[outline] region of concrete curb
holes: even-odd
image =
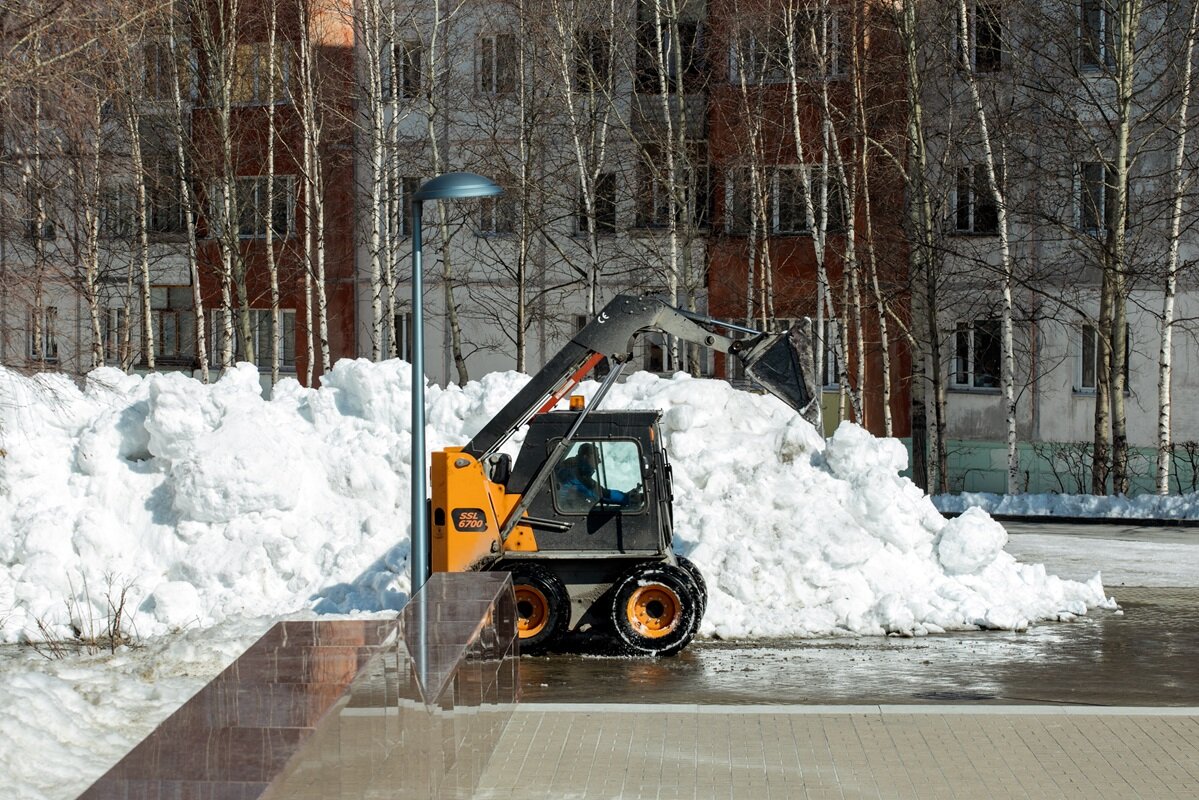
[[[514,714],[557,713],[584,714],[665,714],[670,713],[736,715],[860,715],[883,716],[921,715],[1052,716],[1146,716],[1199,717],[1199,707],[1146,707],[1059,705],[1055,704],[1037,705],[892,704],[878,705],[722,705],[700,704],[530,703],[519,703]]]
[[[1199,528],[1199,519],[1165,519],[1106,517],[1069,517],[1045,515],[1015,515],[990,513],[992,518],[1000,522],[1013,522],[1051,526],[1056,525],[1123,525],[1137,527]],[[960,516],[962,512],[941,512],[943,517],[952,518]]]

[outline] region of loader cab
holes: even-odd
[[[671,541],[670,474],[661,442],[658,411],[593,411],[585,418],[567,450],[529,507],[529,516],[560,523],[559,529],[538,530],[537,545],[541,552],[612,554],[646,557],[668,553]],[[508,482],[508,490],[523,493],[536,473],[579,417],[575,411],[545,413],[533,419]]]

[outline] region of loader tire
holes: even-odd
[[[517,619],[517,628],[521,653],[535,654],[542,651],[565,633],[570,620],[570,598],[565,586],[555,573],[540,564],[522,564],[510,567],[516,601]]]
[[[617,643],[628,653],[638,655],[668,656],[675,655],[687,646],[697,631],[700,615],[699,590],[686,570],[668,563],[639,564],[621,577],[613,586],[610,618]]]
[[[706,606],[708,598],[708,592],[705,579],[697,566],[689,559],[683,556],[676,556],[678,564],[691,577],[697,588],[698,592],[699,616],[698,622],[701,622],[706,612]]]

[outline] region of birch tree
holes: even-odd
[[[856,254],[857,156],[852,156],[850,170],[841,151],[843,138],[837,127],[838,112],[830,93],[837,58],[833,44],[836,34],[833,8],[823,0],[816,6],[785,0],[781,10],[782,59],[787,91],[787,124],[798,169],[799,191],[806,227],[812,238],[817,280],[816,323],[821,339],[830,338],[817,354],[817,373],[823,375],[826,352],[830,346],[836,358],[843,395],[850,400],[856,420],[865,425],[862,396],[865,380],[865,357],[859,304],[858,263]],[[843,278],[846,282],[840,314],[834,301],[828,267],[830,223],[845,225],[845,244],[842,255]],[[848,370],[851,362],[844,333],[854,329],[857,340],[857,377],[851,382]],[[810,119],[814,108],[819,132],[813,135]],[[849,325],[851,303],[856,308],[855,325]],[[851,145],[854,150],[859,144],[856,137]],[[837,320],[840,324],[826,324],[826,320]]]
[[[1017,444],[1015,374],[1013,343],[1013,292],[1014,280],[1007,199],[999,177],[1004,173],[1001,156],[993,145],[991,128],[980,92],[974,62],[976,43],[967,0],[957,0],[958,34],[964,63],[961,72],[969,91],[987,179],[987,189],[991,196],[996,210],[1002,287],[1001,322],[1001,387],[1005,420],[1007,460],[1007,494],[1016,494],[1019,490],[1019,464]],[[988,13],[978,9],[976,13]]]
[[[279,27],[278,0],[269,0],[267,11],[267,85],[266,108],[267,119],[266,168],[267,172],[266,187],[267,195],[265,205],[267,218],[265,228],[265,253],[270,295],[270,362],[271,386],[277,385],[280,376],[281,324],[279,273],[275,249],[275,226],[274,213],[276,198],[276,166],[275,162],[278,136],[276,107],[280,73],[282,66],[279,62]]]
[[[892,409],[891,342],[887,303],[882,291],[873,219],[874,198],[871,188],[871,176],[876,160],[871,155],[876,146],[870,135],[872,114],[868,113],[867,86],[870,80],[864,46],[867,36],[867,2],[854,4],[847,29],[842,26],[842,35],[849,34],[848,48],[843,42],[839,52],[849,54],[854,134],[858,142],[857,151],[860,164],[862,222],[865,245],[868,277],[880,342],[882,410],[885,436],[891,437],[894,432]]]
[[[239,237],[240,212],[234,151],[235,137],[233,109],[235,92],[238,84],[239,0],[220,0],[211,3],[204,0],[190,0],[193,34],[198,42],[203,64],[202,95],[208,108],[207,114],[215,127],[216,169],[206,173],[208,202],[207,207],[209,227],[218,248],[218,279],[220,287],[222,320],[220,362],[223,368],[232,367],[234,360],[234,289],[236,284],[241,312],[239,318],[245,359],[253,360],[248,301],[245,284]]]
[[[578,190],[578,231],[585,243],[587,258],[583,273],[586,289],[586,306],[589,317],[599,311],[599,287],[604,261],[600,252],[601,225],[598,212],[600,183],[603,175],[611,171],[608,161],[609,140],[614,126],[612,53],[612,37],[616,22],[616,2],[608,0],[591,15],[584,6],[564,0],[549,0],[547,10],[551,26],[549,51],[553,60],[551,84],[558,95],[558,105],[564,117],[575,168],[575,180]],[[568,195],[567,205],[576,205]]]
[[[662,260],[666,289],[674,304],[697,312],[704,287],[703,270],[696,266],[696,256],[702,257],[703,239],[699,233],[711,212],[707,146],[696,140],[704,124],[705,110],[700,100],[712,86],[712,75],[707,64],[710,33],[706,28],[705,5],[689,0],[643,0],[640,6],[638,57],[647,63],[648,71],[638,70],[638,90],[650,90],[647,103],[636,104],[641,129],[631,136],[642,144],[642,171],[646,180],[640,189],[641,216],[666,233],[666,258],[655,252],[655,259]],[[666,351],[668,371],[685,366],[692,374],[700,374],[700,347],[670,337]]]
[[[736,99],[739,122],[737,129],[738,158],[726,199],[726,225],[731,232],[746,235],[745,317],[748,323],[756,318],[763,329],[771,325],[774,315],[773,280],[768,239],[772,230],[769,189],[778,156],[768,152],[766,137],[768,91],[763,88],[767,82],[777,80],[777,51],[772,52],[770,44],[773,31],[770,19],[738,12],[739,8],[734,13],[734,27],[730,50],[735,79]]]
[[[1171,399],[1173,330],[1175,322],[1175,301],[1179,271],[1179,252],[1184,202],[1187,189],[1193,182],[1193,175],[1188,174],[1187,144],[1190,127],[1189,111],[1194,83],[1194,56],[1199,17],[1199,4],[1192,3],[1188,20],[1184,27],[1180,50],[1181,56],[1181,77],[1177,94],[1177,109],[1172,132],[1175,138],[1171,175],[1171,195],[1168,254],[1164,280],[1157,382],[1157,442],[1155,488],[1159,495],[1168,495],[1172,448]]]
[[[180,30],[181,24],[187,25],[187,16],[181,18],[173,7],[165,14],[167,22],[167,42],[169,47],[171,112],[170,123],[174,147],[175,169],[178,177],[177,188],[184,220],[186,238],[184,251],[192,286],[193,315],[196,334],[196,357],[202,382],[208,383],[210,379],[207,328],[201,282],[200,264],[195,215],[196,201],[192,190],[191,165],[188,155],[190,144],[185,97],[190,100],[194,81],[199,79],[194,73],[191,41],[186,29]]]
[[[403,65],[394,62],[396,52],[402,52],[402,45],[389,36],[388,16],[381,0],[364,0],[355,6],[355,28],[361,43],[360,50],[363,60],[359,81],[362,103],[360,139],[364,147],[364,157],[368,165],[365,186],[368,220],[366,235],[369,264],[371,352],[371,360],[379,360],[383,355],[387,322],[383,307],[393,286],[384,277],[384,270],[389,264],[387,243],[387,219],[383,211],[387,190],[386,140],[387,132],[384,78],[393,94],[401,94],[400,77]]]
[[[136,238],[136,250],[130,260],[135,263],[140,285],[140,302],[143,361],[149,370],[155,370],[156,347],[151,296],[151,284],[148,219],[149,214],[146,184],[146,165],[143,156],[143,136],[141,110],[143,99],[141,88],[140,52],[135,52],[134,56],[125,63],[122,104],[129,156],[129,173],[134,199],[134,234]]]
[[[930,492],[947,491],[947,469],[945,383],[941,370],[943,356],[939,318],[939,266],[941,255],[938,248],[924,100],[924,56],[922,46],[925,30],[916,0],[903,0],[896,12],[895,27],[903,53],[903,74],[905,83],[907,146],[904,162],[897,165],[902,171],[907,191],[907,226],[911,242],[909,253],[909,271],[912,290],[912,336],[908,337],[913,349],[912,413],[913,473],[918,485]]]
[[[297,0],[299,11],[298,65],[299,69],[298,93],[301,135],[303,140],[302,178],[304,186],[305,228],[305,261],[308,267],[305,279],[306,297],[315,293],[315,348],[319,350],[321,372],[327,372],[332,366],[329,333],[326,260],[325,162],[323,150],[326,115],[325,100],[322,93],[319,59],[320,28],[325,10],[319,4],[324,0]]]
[[[1073,189],[1073,218],[1066,218],[1051,200],[1039,209],[1045,226],[1056,229],[1064,244],[1060,268],[1067,271],[1083,255],[1096,275],[1085,286],[1098,297],[1098,314],[1086,323],[1094,329],[1096,374],[1091,456],[1091,492],[1102,495],[1110,491],[1125,495],[1131,487],[1130,450],[1127,431],[1128,309],[1130,295],[1167,259],[1162,246],[1169,237],[1155,219],[1165,205],[1151,201],[1162,181],[1153,175],[1159,152],[1172,150],[1161,133],[1164,120],[1159,113],[1174,83],[1168,74],[1179,54],[1169,52],[1169,43],[1178,33],[1167,4],[1145,5],[1142,0],[1088,0],[1079,7],[1062,1],[1038,7],[1030,17],[1031,34],[1025,49],[1035,52],[1037,79],[1027,82],[1027,94],[1049,136],[1040,135],[1034,146],[1043,153],[1044,174]],[[1134,183],[1142,188],[1135,199],[1131,189]]]

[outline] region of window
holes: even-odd
[[[180,83],[181,95],[184,100],[193,99],[198,95],[199,85],[199,66],[195,55],[184,49],[177,50],[178,66],[173,66],[171,47],[169,41],[158,40],[146,42],[142,51],[142,97],[153,102],[173,101],[177,76]]]
[[[796,13],[791,34],[795,78],[801,80],[822,74],[831,76],[845,73],[851,66],[853,39],[843,14],[831,12],[826,26],[818,11],[804,10]],[[762,31],[742,31],[731,46],[729,58],[729,82],[738,84],[743,80],[748,84],[767,84],[791,81],[792,64],[788,54],[787,32],[781,29],[781,22],[779,28]]]
[[[954,195],[954,231],[961,233],[994,234],[998,232],[998,210],[985,165],[959,167]],[[997,174],[997,178],[1002,182],[1002,176]]]
[[[252,362],[261,369],[269,369],[271,365],[271,355],[273,339],[273,322],[271,309],[249,309],[250,331],[253,354]],[[279,364],[282,369],[293,370],[296,365],[296,340],[295,327],[296,313],[294,309],[280,309],[280,341]],[[225,338],[224,323],[224,312],[220,310],[210,310],[208,324],[211,345],[209,349],[210,363],[214,366],[220,365]],[[247,350],[242,344],[240,330],[240,310],[233,309],[233,349],[235,361],[249,361]]]
[[[805,170],[809,175],[811,198],[814,205],[813,218],[818,227],[822,221],[822,204],[827,204],[829,216],[826,232],[843,231],[846,224],[844,206],[839,186],[830,179],[826,187],[822,187],[818,169],[810,167],[787,166],[778,168],[775,174],[772,210],[772,225],[774,232],[784,234],[811,233],[807,219],[807,195],[803,183]],[[822,199],[821,192],[827,192],[826,198]]]
[[[661,77],[664,70],[667,90],[670,94],[679,90],[678,64],[682,64],[684,91],[701,82],[704,71],[703,54],[703,28],[696,21],[678,21],[677,26],[678,35],[676,42],[672,25],[665,21],[661,29],[661,44],[662,58],[659,60],[659,36],[652,21],[643,20],[639,23],[636,62],[636,92],[656,94],[661,91]]]
[[[569,514],[588,514],[594,506],[599,505],[622,509],[627,512],[643,511],[646,505],[643,488],[641,449],[635,440],[599,440],[594,441],[576,441],[569,448],[564,459],[553,471],[552,484],[555,506],[559,512]],[[559,443],[555,441],[550,443],[551,448]]]
[[[144,98],[154,101],[166,101],[174,98],[174,72],[171,61],[171,51],[167,42],[159,41],[149,41],[143,47],[143,58],[142,93]]]
[[[612,172],[605,172],[598,175],[594,185],[594,210],[595,232],[599,234],[607,234],[616,232],[616,175]],[[580,197],[577,221],[577,229],[580,234],[589,232],[591,221],[587,214],[585,198]]]
[[[1097,161],[1079,164],[1077,204],[1078,223],[1081,230],[1099,234],[1105,232],[1111,223],[1111,214],[1113,210],[1114,178],[1113,171]]]
[[[251,309],[251,324],[254,346],[255,364],[262,368],[270,368],[274,327],[272,312],[268,309]],[[279,309],[279,366],[283,369],[296,369],[296,338],[295,329],[296,311],[291,309]]]
[[[124,307],[106,309],[102,320],[102,331],[105,362],[123,365],[131,364],[133,360],[132,355],[133,348],[132,337],[129,327],[130,317]]]
[[[749,168],[731,168],[728,173],[726,180],[725,203],[725,230],[730,233],[743,235],[749,231],[753,214],[751,195],[751,174]]]
[[[124,183],[106,187],[101,197],[100,218],[100,237],[108,239],[129,239],[133,236],[135,224],[135,202],[132,187]]]
[[[392,44],[384,48],[380,62],[382,96],[384,100],[400,99],[411,100],[420,97],[422,77],[423,50],[419,41],[409,40]],[[394,90],[399,87],[398,93]]]
[[[182,233],[185,229],[186,221],[182,204],[179,197],[173,158],[148,156],[145,160],[146,178],[146,224],[148,233],[152,236]],[[134,186],[127,184],[115,184],[105,188],[101,196],[100,219],[100,237],[108,239],[131,239],[138,231],[137,200]]]
[[[657,342],[647,341],[645,346],[644,361],[644,368],[646,372],[661,373],[665,371],[665,350],[662,344]]]
[[[1083,323],[1080,334],[1079,358],[1077,364],[1075,380],[1075,392],[1092,392],[1096,389],[1102,362],[1102,346],[1096,327],[1088,323]],[[1125,354],[1131,353],[1130,325],[1125,325]],[[1126,388],[1130,379],[1130,358],[1126,357],[1124,365],[1124,379]]]
[[[515,90],[516,82],[517,44],[514,34],[494,34],[481,37],[479,45],[478,64],[478,88],[482,93],[499,95],[511,93]]]
[[[56,330],[58,322],[58,312],[56,307],[46,306],[39,309],[30,308],[28,320],[28,355],[30,359],[41,361],[58,361],[58,349],[56,335]]]
[[[195,359],[196,337],[192,288],[188,286],[172,287],[151,287],[151,322],[156,363],[182,365],[191,365]]]
[[[1080,7],[1079,44],[1079,66],[1085,70],[1097,70],[1114,65],[1116,20],[1116,15],[1112,13],[1108,6],[1109,0],[1081,0]]]
[[[413,338],[412,317],[410,313],[396,313],[393,320],[398,341],[393,351],[390,326],[384,326],[383,336],[384,340],[382,350],[387,358],[399,358],[411,364],[413,357]]]
[[[286,237],[294,231],[294,201],[293,178],[289,176],[276,176],[274,180],[274,190],[271,207],[268,215],[268,176],[237,177],[238,201],[238,233],[241,238],[264,238],[269,218],[274,237]]]
[[[387,233],[393,240],[410,235],[412,206],[411,199],[419,185],[420,179],[415,177],[389,175],[384,184],[385,197],[379,198]]]
[[[774,30],[764,31],[741,31],[732,44],[729,58],[730,70],[730,83],[762,84],[777,83],[789,80],[789,69],[786,38],[782,32]],[[806,53],[810,49],[797,42],[800,52]],[[801,68],[810,70],[810,62]],[[797,58],[797,67],[804,63]]]
[[[479,202],[480,214],[480,227],[479,231],[481,235],[504,235],[513,233],[515,229],[516,213],[516,203],[510,191],[500,195],[482,198]]]
[[[831,34],[835,39],[830,45],[832,57],[832,62],[829,66],[829,72],[833,75],[842,75],[848,72],[852,65],[854,45],[853,33],[847,15],[848,14],[835,12],[832,19]]]
[[[707,228],[712,219],[712,174],[707,158],[707,148],[704,142],[688,142],[684,157],[676,157],[675,166],[680,177],[676,197],[675,211],[679,217],[679,224],[693,224],[695,228]],[[670,177],[667,167],[667,159],[660,144],[643,143],[644,153],[637,165],[637,189],[634,193],[634,226],[640,228],[670,228]]]
[[[954,343],[954,368],[951,382],[954,387],[983,388],[998,388],[1000,383],[1001,341],[1000,333],[1001,325],[999,320],[989,319],[958,323]]]
[[[178,174],[175,156],[150,154],[145,157],[147,204],[147,227],[150,235],[164,235],[181,233],[186,230],[186,220],[183,206],[179,194]]]
[[[273,92],[269,80],[271,73],[271,51],[268,43],[239,44],[236,49],[233,74],[232,99],[236,104],[260,105],[266,103],[273,97],[275,103],[286,102],[290,99],[289,89],[290,79],[290,50],[285,43],[276,43],[274,51],[274,81]]]
[[[822,388],[827,389],[837,389],[840,385],[840,361],[838,357],[839,327],[837,321],[825,320],[823,324],[823,335],[820,342],[823,357]]]
[[[25,238],[34,239],[41,238],[47,240],[53,240],[56,235],[55,223],[49,218],[46,209],[46,199],[34,181],[30,180],[26,186],[26,203],[27,215],[25,221]]]
[[[807,217],[808,206],[803,184],[803,167],[785,167],[778,170],[775,177],[776,185],[774,211],[774,230],[779,233],[791,233],[810,232]],[[819,191],[819,186],[813,188],[814,193]]]
[[[665,157],[658,146],[647,145],[644,160],[637,164],[637,179],[638,189],[635,196],[635,225],[640,228],[669,228],[670,184]],[[712,200],[712,180],[703,143],[692,142],[689,147],[686,163],[678,169],[682,185],[675,209],[681,217],[689,212],[691,220],[680,219],[681,224],[688,222],[701,229],[709,226]]]
[[[577,92],[596,93],[610,88],[612,81],[611,56],[611,31],[601,30],[581,30],[576,35],[575,70],[575,84]]]
[[[961,65],[978,73],[998,72],[1002,67],[1003,29],[1000,3],[995,0],[988,2],[980,0],[970,7],[968,19],[970,44],[973,51],[968,54],[964,52],[960,28],[960,20],[955,11],[955,40],[958,60]]]

